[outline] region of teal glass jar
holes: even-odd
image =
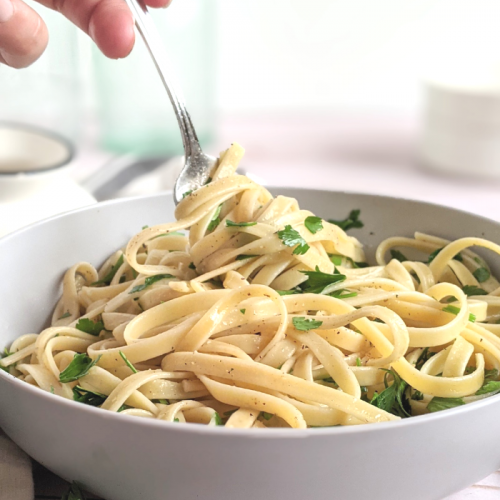
[[[142,40],[137,33],[135,48],[130,55],[122,60],[108,60],[94,48],[93,58],[97,115],[100,132],[100,144],[104,149],[117,153],[130,153],[143,157],[183,154],[182,143],[175,116],[164,88]],[[206,144],[212,139],[214,128],[214,93],[215,0],[176,0],[165,10],[150,10],[171,61],[173,75],[184,96],[201,143]]]

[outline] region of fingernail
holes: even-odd
[[[6,22],[9,21],[12,16],[14,12],[14,8],[11,0],[0,0],[0,23]]]

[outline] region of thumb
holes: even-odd
[[[47,46],[48,40],[48,32],[45,24],[39,15],[32,9],[20,0],[0,0],[0,62],[16,68],[22,68],[28,66],[39,58]]]

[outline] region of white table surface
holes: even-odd
[[[418,161],[418,124],[416,120],[383,116],[359,116],[325,113],[320,114],[286,113],[264,116],[257,113],[245,116],[226,117],[221,121],[219,139],[211,149],[212,154],[222,150],[234,141],[240,142],[248,150],[242,165],[246,170],[269,186],[305,187],[387,195],[432,202],[469,211],[493,219],[500,220],[500,164],[497,178],[482,179],[475,177],[473,164],[470,177],[459,177],[452,174],[439,174],[423,167]],[[500,500],[500,471],[461,492],[450,496],[445,500]],[[90,148],[81,153],[74,177],[81,180],[111,156]],[[148,193],[155,190],[154,177],[146,184]],[[137,183],[130,192],[141,193]],[[159,181],[156,189],[161,188]]]

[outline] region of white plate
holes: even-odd
[[[351,500],[426,500],[439,499],[478,481],[500,467],[500,395],[459,408],[396,422],[342,428],[295,430],[227,430],[223,428],[173,424],[112,413],[53,396],[0,371],[0,425],[13,440],[38,461],[67,480],[78,480],[95,493],[109,500],[195,500],[283,500]],[[78,261],[85,260],[97,265],[142,227],[172,220],[173,206],[170,193],[158,196],[115,201],[86,208],[36,224],[0,240],[0,261],[3,265],[0,293],[0,347],[6,346],[21,334],[40,331],[47,322],[60,292],[60,282],[65,270]],[[351,209],[360,208],[365,227],[351,232],[365,243],[370,257],[379,241],[390,235],[411,236],[415,229],[444,237],[477,236],[500,242],[500,224],[476,216],[439,206],[384,197],[294,189],[278,190],[273,192],[297,196],[302,206],[326,218],[343,219]],[[495,258],[490,258],[494,272],[500,271]]]

